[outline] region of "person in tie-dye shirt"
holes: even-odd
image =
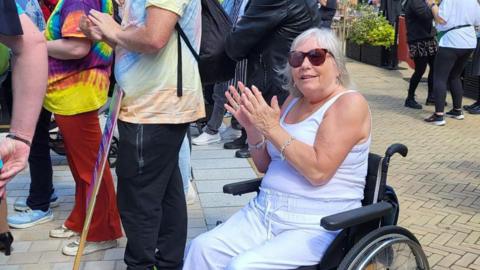
[[[199,0],[126,0],[123,7],[123,20],[120,26],[108,14],[92,11],[79,27],[93,39],[103,39],[116,46],[115,73],[117,81],[125,93],[119,117],[120,146],[116,170],[118,178],[117,198],[123,226],[128,240],[125,253],[125,261],[129,269],[180,269],[182,262],[186,239],[187,225],[186,204],[178,162],[180,148],[190,122],[197,120],[205,115],[200,77],[196,60],[184,42],[179,42],[175,24],[179,24],[195,49],[199,51],[201,30],[201,5]],[[178,47],[180,43],[182,52],[182,88],[177,83],[177,75]]]
[[[69,164],[76,186],[74,208],[62,226],[50,231],[50,236],[66,238],[79,234],[82,230],[86,214],[86,198],[90,183],[99,145],[101,140],[101,131],[98,118],[98,109],[106,103],[112,59],[112,49],[106,44],[102,42],[91,42],[78,28],[81,17],[92,9],[112,14],[112,4],[110,0],[60,0],[48,20],[45,34],[49,57],[49,72],[47,92],[44,103],[44,107],[55,115],[55,119],[63,136]],[[115,196],[113,181],[108,163],[103,174],[103,178],[97,198],[97,205],[102,206],[95,208],[84,254],[117,246],[116,239],[120,238],[122,234]],[[63,247],[62,252],[66,255],[75,255],[78,249],[78,241],[74,241]]]

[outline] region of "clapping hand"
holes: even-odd
[[[85,23],[82,28],[82,22],[81,25],[81,30],[84,27],[89,29],[89,33],[96,39],[99,35],[103,37],[108,41],[113,41],[117,33],[121,31],[121,27],[114,19],[110,14],[100,12],[92,9],[89,13],[87,20],[85,20]]]
[[[238,91],[236,90],[234,86],[230,85],[228,89],[225,93],[228,102],[225,106],[225,109],[233,115],[237,120],[241,126],[247,129],[253,128],[253,126],[246,114],[246,110],[241,106],[241,98]],[[238,82],[238,86],[241,92],[245,87],[242,82]]]
[[[86,16],[82,15],[80,22],[79,29],[85,34],[88,39],[95,41],[99,41],[103,40],[103,35],[99,27],[93,24],[91,20]]]
[[[256,86],[252,86],[251,90],[243,85],[242,83],[239,83],[240,96],[232,86],[228,89],[231,91],[226,93],[227,99],[229,102],[230,106],[226,105],[226,109],[234,115],[241,125],[247,129],[254,127],[263,134],[265,135],[274,129],[279,126],[280,112],[280,107],[276,96],[273,97],[269,106]],[[233,99],[231,94],[233,94]]]

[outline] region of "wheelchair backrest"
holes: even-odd
[[[365,186],[364,191],[364,198],[362,201],[362,205],[369,205],[378,202],[382,200],[385,192],[386,179],[382,179],[381,175],[381,171],[382,157],[376,154],[369,153],[368,162],[368,169],[367,173]]]
[[[349,250],[356,240],[357,236],[359,238],[372,230],[374,226],[378,226],[378,221],[377,224],[373,223],[365,224],[351,228],[347,230],[343,230],[334,240],[327,249],[319,265],[315,266],[312,268],[298,268],[301,269],[320,269],[324,270],[329,269],[335,269]],[[364,192],[364,198],[362,201],[362,205],[368,205],[382,200],[385,192],[386,179],[382,179],[382,157],[376,154],[369,153],[368,162],[368,167]]]

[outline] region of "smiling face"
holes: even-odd
[[[306,56],[303,60],[303,63],[298,67],[292,67],[292,75],[296,88],[308,99],[315,99],[322,98],[331,94],[330,92],[337,88],[338,88],[337,77],[339,76],[339,72],[335,63],[333,56],[328,52],[324,63],[318,66],[312,64]],[[314,49],[322,48],[321,44],[318,44],[315,38],[311,37],[298,44],[294,50],[301,52],[306,53]]]

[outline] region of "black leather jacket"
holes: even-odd
[[[288,96],[288,92],[282,89],[285,83],[285,79],[280,74],[280,70],[284,68],[287,62],[287,58],[292,41],[301,33],[310,28],[318,26],[319,21],[317,0],[250,0],[247,6],[245,13],[232,31],[227,37],[225,46],[226,54],[232,59],[237,61],[248,58],[247,75],[247,86],[254,85],[258,87],[268,102],[274,95],[278,96],[281,103]]]
[[[405,7],[405,15],[407,35],[407,39],[408,43],[412,43],[416,41],[433,39],[435,35],[435,31],[433,25],[433,14],[430,8],[424,0],[407,0]]]

